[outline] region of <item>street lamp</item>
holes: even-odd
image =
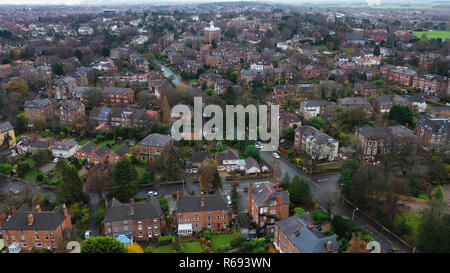
[[[358,211],[360,209],[356,208],[352,211],[352,222],[354,219],[354,215],[355,211]]]

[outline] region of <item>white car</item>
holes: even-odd
[[[157,196],[157,192],[155,191],[150,191],[147,193],[147,197],[148,196],[152,195]]]
[[[198,168],[192,168],[192,173],[194,174],[198,173]]]
[[[275,152],[271,155],[274,155],[272,156],[278,159],[281,157]]]
[[[53,163],[57,163],[59,160],[59,158],[54,158]]]
[[[11,157],[16,157],[18,154],[15,152],[14,151],[11,155]]]
[[[227,199],[228,205],[232,205],[230,204],[232,203],[230,195],[227,195]]]
[[[93,236],[93,235],[92,231],[88,230],[85,232],[85,239],[86,239]]]
[[[256,144],[254,145],[257,149],[261,149],[263,147],[260,145]]]

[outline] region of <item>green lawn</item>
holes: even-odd
[[[34,181],[36,180],[38,174],[37,169],[36,171],[35,169],[31,171],[26,174],[25,177],[27,180]]]
[[[414,31],[413,33],[416,37],[421,38],[423,34],[426,34],[428,40],[429,39],[434,39],[441,38],[450,39],[450,31],[436,30],[432,30],[434,31]]]
[[[192,241],[194,242],[186,242],[182,244],[183,247],[186,253],[200,253],[201,249],[201,242],[197,241]]]
[[[78,144],[80,145],[78,146],[82,146],[86,144],[93,139],[85,139],[81,140]]]
[[[228,246],[228,245],[234,238],[234,234],[214,234],[216,235],[211,235],[211,240],[213,244],[213,251],[216,252],[219,248],[223,249]]]
[[[153,252],[154,253],[175,253],[176,251],[173,246],[172,244],[167,244],[169,245],[165,245],[159,246],[160,247],[154,249]]]
[[[121,145],[122,147],[122,143],[119,143],[115,144],[115,145],[111,147],[112,152],[113,151],[117,150]]]
[[[108,144],[113,144],[116,142],[113,140],[104,140],[104,141],[97,143],[97,147],[100,148],[105,145]]]

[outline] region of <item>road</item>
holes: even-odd
[[[296,175],[307,180],[309,183],[314,200],[319,204],[322,209],[326,210],[326,204],[329,198],[329,193],[335,191],[340,193],[337,182],[341,174],[332,174],[311,176],[305,173],[296,167],[284,157],[276,159],[272,156],[272,152],[263,152],[261,151],[259,156],[269,164],[273,164],[274,160],[278,160],[282,173],[282,177],[287,173],[291,179]],[[380,243],[382,252],[386,252],[390,249],[394,249],[398,252],[403,252],[407,253],[411,252],[410,248],[389,233],[384,230],[370,219],[366,217],[361,213],[355,210],[354,221],[363,227],[374,239]],[[354,208],[345,202],[339,196],[338,200],[332,210],[333,215],[339,214],[351,218],[353,213]]]

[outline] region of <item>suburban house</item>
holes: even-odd
[[[219,172],[220,171],[224,171],[225,170],[228,172],[234,170],[238,168],[240,158],[238,154],[235,150],[231,149],[222,152],[218,154],[217,154],[215,159],[217,163]]]
[[[300,87],[296,85],[275,85],[274,88],[272,95],[272,102],[279,104],[282,104],[302,98],[301,87]]]
[[[423,94],[413,94],[415,95],[406,97],[406,99],[412,107],[415,110],[420,113],[425,113],[427,110],[427,104],[426,102]]]
[[[315,128],[311,126],[300,126],[302,127],[297,127],[295,132],[294,147],[295,148],[305,151],[311,158],[319,160],[326,159],[330,161],[335,159],[337,157],[338,149],[339,142],[330,136]]]
[[[387,95],[383,96],[376,96],[373,100],[373,110],[379,113],[388,113],[393,105],[398,104],[405,105],[409,106],[409,101],[406,99],[398,95]]]
[[[174,218],[178,227],[178,236],[188,236],[206,229],[215,230],[220,230],[229,228],[232,219],[231,210],[224,197],[220,194],[217,193],[213,195],[197,195],[193,196],[189,195],[185,195],[179,198],[176,203],[176,207],[173,213]]]
[[[50,148],[55,142],[54,138],[42,138],[35,134],[31,134],[28,136],[21,136],[19,141],[14,148],[15,148],[16,152],[20,154],[21,153],[27,153],[25,152],[35,153],[41,150],[45,150]]]
[[[261,173],[261,169],[259,164],[257,160],[252,157],[249,157],[245,159],[245,173],[248,174],[256,174]]]
[[[75,78],[69,76],[55,81],[52,86],[48,89],[48,96],[49,98],[61,100],[62,99],[67,99],[71,97],[72,92],[75,88],[77,86],[77,82]]]
[[[57,111],[57,116],[58,116],[61,123],[65,124],[69,124],[79,119],[84,120],[85,116],[85,107],[83,103],[81,101],[77,100],[66,100],[62,102],[61,103]]]
[[[350,109],[351,108],[362,108],[366,114],[371,113],[372,109],[370,104],[365,98],[361,97],[348,97],[346,98],[338,98],[338,103],[337,103],[339,107],[344,108]]]
[[[210,152],[194,152],[192,156],[192,167],[196,167],[199,168],[203,166],[208,164],[208,161],[211,157],[209,153]]]
[[[98,108],[94,108],[90,113],[89,118],[91,125],[95,126],[99,126],[103,124],[104,124],[105,127],[109,127],[111,122],[111,118],[112,108],[104,107],[100,107]]]
[[[109,236],[115,236],[122,235],[130,237],[136,241],[155,238],[163,234],[166,225],[164,215],[161,210],[159,200],[151,195],[145,202],[135,202],[132,198],[129,203],[122,203],[113,197],[110,207],[106,206],[105,215],[102,225],[103,234]]]
[[[319,117],[323,117],[325,112],[325,108],[330,104],[330,102],[326,100],[310,100],[302,102],[301,107],[301,112],[303,116],[306,120],[310,120],[311,118],[319,116]]]
[[[297,127],[301,126],[301,122],[300,119],[293,113],[284,111],[280,113],[280,131],[288,129],[294,127],[295,124]]]
[[[273,234],[275,222],[286,218],[289,216],[289,205],[290,201],[289,197],[289,193],[274,185],[269,182],[258,183],[254,185],[250,181],[248,192],[248,209],[253,223],[255,223],[260,232],[263,232],[267,234]]]
[[[88,142],[79,149],[76,152],[76,157],[81,160],[85,159],[88,160],[88,159],[97,148],[97,145],[93,142]]]
[[[42,120],[44,121],[49,118],[53,117],[53,110],[51,102],[49,99],[36,99],[29,101],[25,101],[24,105],[24,109],[25,115],[31,122],[35,120]]]
[[[339,245],[335,236],[328,236],[318,230],[315,225],[312,224],[312,220],[308,213],[300,214],[296,214],[288,218],[276,222],[273,243],[276,249],[281,253],[337,253],[339,249]]]
[[[416,125],[415,131],[419,138],[419,143],[423,145],[430,144],[449,144],[450,140],[449,136],[450,134],[450,118],[441,118],[435,119],[425,118],[421,118]]]
[[[108,159],[108,163],[110,164],[114,164],[118,162],[120,160],[126,157],[127,154],[129,154],[129,150],[130,152],[128,145],[124,144],[115,150],[110,152]]]
[[[126,104],[130,104],[134,101],[135,97],[135,91],[130,88],[110,87],[104,87],[105,97],[106,95],[107,101],[108,103],[115,104],[122,104],[122,103]]]
[[[168,153],[173,143],[172,136],[155,133],[156,134],[150,134],[137,144],[137,146],[140,156],[141,160],[146,161],[153,162],[155,156],[159,156],[165,161],[168,157]]]
[[[89,154],[88,158],[88,162],[91,164],[104,164],[108,163],[109,159],[109,156],[111,152],[110,148],[107,146],[105,145],[95,150]]]
[[[2,227],[2,233],[4,241],[6,247],[14,243],[19,243],[21,248],[28,251],[35,249],[37,250],[42,249],[54,250],[71,236],[72,226],[70,215],[68,209],[64,204],[55,210],[51,211],[42,211],[39,205],[36,206],[34,210],[26,204],[16,211],[13,209],[10,219],[6,221]]]
[[[9,148],[15,145],[16,141],[14,130],[14,128],[10,122],[8,121],[6,122],[0,123],[0,147],[6,146],[5,147]]]
[[[53,156],[59,158],[64,158],[66,159],[75,156],[76,151],[80,148],[79,147],[78,143],[74,140],[64,140],[60,142],[58,142],[53,146],[52,151]]]

